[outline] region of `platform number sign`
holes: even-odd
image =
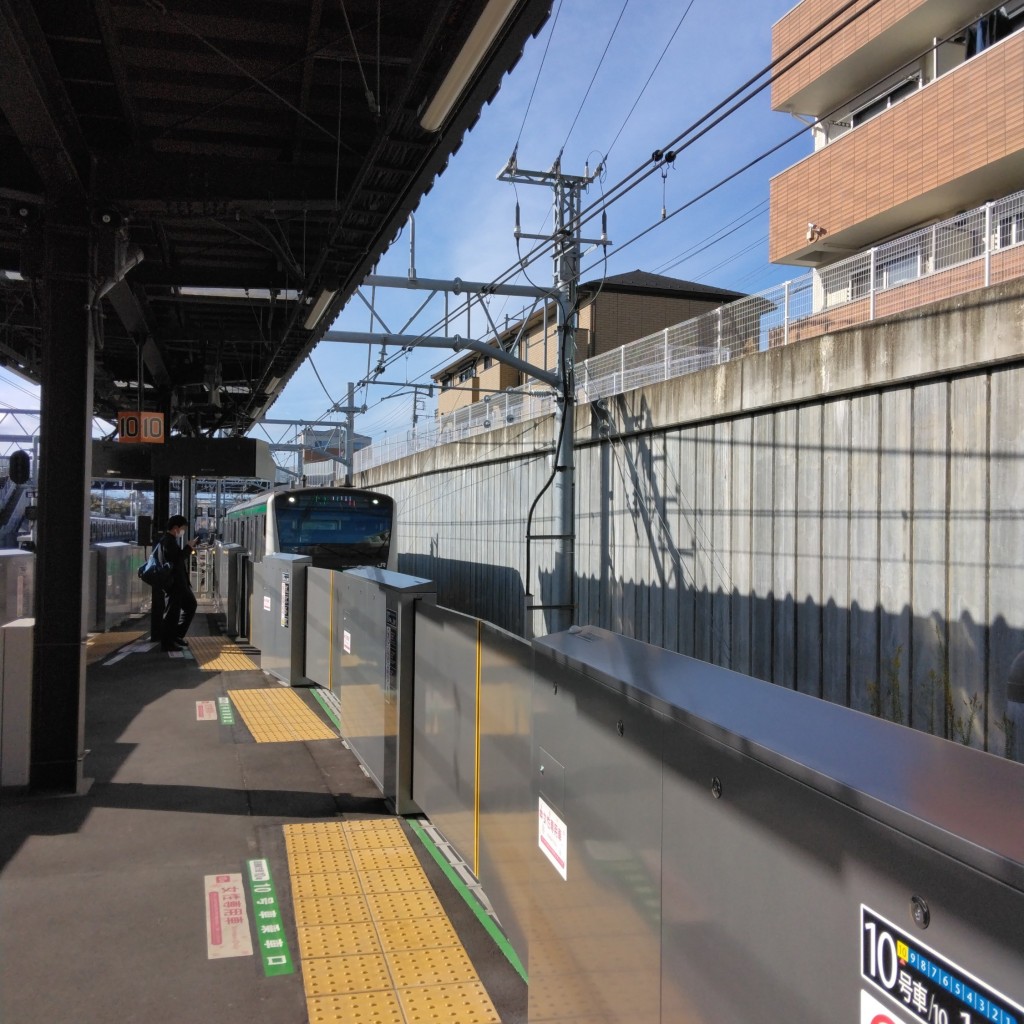
[[[1024,1011],[1015,1003],[867,907],[861,905],[861,975],[865,982],[888,997],[913,1019],[931,1024],[1024,1024]]]
[[[165,442],[164,416],[163,412],[140,412],[123,410],[118,412],[118,439],[120,443],[137,443],[160,444]]]

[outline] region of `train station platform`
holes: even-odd
[[[197,1021],[378,1024],[522,1022],[527,1019],[527,988],[479,909],[455,885],[422,824],[390,815],[379,792],[338,736],[324,691],[285,687],[260,670],[256,653],[219,635],[219,617],[200,604],[187,651],[168,655],[148,640],[147,622],[91,638],[87,653],[85,793],[72,797],[3,792],[0,813],[0,1019],[6,1024],[70,1021],[86,1024],[141,1020],[193,1024]]]

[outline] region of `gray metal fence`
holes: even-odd
[[[931,1020],[982,1019],[971,998],[997,1010],[985,1019],[1020,1022],[1024,997],[1024,835],[1014,809],[1024,767],[599,629],[574,629],[527,643],[471,616],[422,605],[416,611],[413,797],[479,881],[529,976],[529,1020],[653,1024],[681,1020],[742,1024],[884,1019],[906,992],[941,1010]],[[878,942],[894,951],[879,970]],[[923,961],[944,964],[944,974],[933,974]]]
[[[926,227],[872,249],[579,363],[576,368],[577,401],[588,402],[679,377],[726,361],[864,323],[979,288],[1024,276],[1024,191]],[[555,409],[555,396],[530,384],[456,410],[433,427],[410,436],[379,442],[354,454],[354,470],[364,471],[427,449],[551,414]]]

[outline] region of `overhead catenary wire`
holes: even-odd
[[[603,65],[609,49],[629,4],[629,0],[625,0],[602,53],[573,120],[562,146],[562,152],[566,148],[598,75]]]
[[[756,204],[713,232],[693,243],[680,253],[656,267],[654,272],[661,274],[673,269],[697,255],[701,254],[753,221],[762,216],[766,211],[767,199],[760,201]]]
[[[624,129],[650,84],[693,5],[696,0],[690,0],[674,29],[670,35],[661,53],[650,72],[644,84],[610,144],[604,152],[603,163],[607,164],[609,157]]]
[[[682,212],[797,139],[808,131],[809,125],[803,124],[800,128],[695,196],[615,248],[613,254],[617,254],[649,233],[666,221]],[[968,23],[948,34],[944,40],[937,40],[906,63],[912,63],[922,58],[936,46],[959,35],[970,24]],[[831,110],[815,119],[814,124],[824,121],[835,114],[837,110]],[[755,92],[765,89],[777,75],[761,86]],[[794,65],[789,65],[777,74],[785,74]],[[839,31],[853,20],[852,18],[834,31]],[[883,76],[874,84],[880,84],[887,76]],[[870,0],[869,7],[874,5],[879,0]],[[686,142],[687,147],[696,139]],[[860,10],[856,16],[865,12]]]
[[[605,210],[657,170],[662,155],[672,147],[678,145],[688,134],[705,125],[704,129],[679,148],[686,148],[765,89],[777,78],[789,71],[826,41],[878,4],[882,0],[868,0],[864,6],[788,64],[783,63],[795,52],[805,45],[830,24],[862,0],[849,0],[841,8],[805,34],[782,53],[678,135],[668,144],[602,195],[601,201],[581,211],[573,224],[566,226],[571,230],[579,230],[584,223]],[[785,140],[665,217],[663,221],[669,219],[778,150],[804,133],[808,127],[803,127]],[[504,283],[553,248],[554,241],[546,241],[537,245],[514,265],[495,277],[495,283]],[[732,101],[769,72],[771,77],[730,107]],[[653,229],[654,225],[613,250],[617,253]],[[436,324],[422,333],[426,336],[441,325]],[[466,299],[467,304],[477,300],[471,296]],[[710,119],[723,110],[720,116],[706,124]]]
[[[521,125],[513,149],[513,154],[517,151],[540,79],[558,20],[562,5],[562,0],[559,1],[553,17],[551,26],[531,92],[524,113]]]
[[[677,155],[682,149],[687,148],[794,67],[827,41],[877,5],[882,0],[866,0],[865,6],[829,32],[788,64],[783,63],[795,52],[805,45],[827,26],[862,0],[848,0],[844,5],[796,41],[782,53],[671,140],[654,151],[651,156],[604,193],[600,202],[581,210],[575,222],[568,228],[577,230],[631,191],[657,171],[666,154]],[[530,262],[548,250],[553,243],[545,242],[536,246],[525,258]],[[732,102],[766,75],[770,75],[764,82],[737,103]],[[515,273],[513,268],[505,273]],[[807,130],[805,125],[799,134]]]
[[[779,76],[786,73],[826,41],[876,5],[881,0],[868,0],[863,7],[821,39],[816,40],[807,51],[787,65],[783,62],[861,0],[850,1],[808,32],[741,86],[675,137],[670,146],[677,144],[721,111],[725,111],[685,144],[689,145],[749,101]],[[665,150],[656,150],[654,155],[602,195],[602,199],[579,213],[574,224],[568,227],[577,229],[585,222],[606,209],[656,170],[660,164],[656,158]],[[767,157],[806,131],[808,127],[802,126],[800,130],[674,211],[666,219],[679,213]],[[554,241],[547,241],[536,246],[516,263],[495,277],[494,284],[505,283],[552,249]],[[752,92],[730,107],[729,103],[770,71],[772,76]],[[420,337],[428,337],[442,327],[445,321],[440,321],[420,332]],[[618,253],[658,225],[654,225],[613,250]],[[482,299],[477,296],[467,296],[460,310]]]
[[[336,406],[338,404],[333,398],[327,388],[313,360],[312,356],[310,356],[308,361],[311,368],[332,407]]]

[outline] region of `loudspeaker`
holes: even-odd
[[[12,453],[9,458],[9,476],[12,482],[19,485],[29,482],[31,475],[31,459],[27,452],[19,450]]]

